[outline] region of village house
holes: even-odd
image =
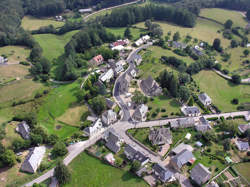
[[[93,9],[91,8],[88,8],[84,9],[79,9],[78,12],[82,14],[88,13],[92,13]]]
[[[192,180],[196,182],[198,185],[202,185],[208,181],[211,177],[211,173],[205,166],[200,163],[198,163],[191,171],[191,175],[190,175]]]
[[[198,124],[195,126],[195,128],[196,130],[201,132],[204,133],[212,129],[211,124],[210,126],[208,119],[207,121],[204,117],[200,117],[199,120]]]
[[[98,55],[94,57],[93,58],[90,62],[94,65],[98,66],[102,64],[103,64],[104,60],[105,59],[101,56],[103,55]]]
[[[122,51],[126,48],[124,46],[120,45],[116,46],[111,48],[112,51],[117,50],[118,51]]]
[[[31,148],[29,153],[26,158],[24,162],[22,163],[21,168],[20,170],[26,172],[31,173],[35,173],[37,170],[39,166],[42,161],[43,158],[46,151],[46,148],[43,146],[39,146],[41,147],[37,147]]]
[[[193,164],[195,160],[195,158],[191,151],[190,151],[186,149],[183,150],[172,158],[170,161],[170,165],[175,169],[179,171],[180,171],[183,166],[188,163]]]
[[[235,143],[238,149],[243,152],[244,151],[248,151],[249,149],[249,145],[248,141],[242,141],[238,139]]]
[[[238,126],[239,131],[243,134],[249,129],[250,129],[250,123],[246,124],[243,124]]]
[[[135,121],[146,121],[147,115],[146,115],[148,111],[148,107],[146,105],[142,104],[143,105],[139,105],[135,111],[132,117]]]
[[[139,162],[141,166],[143,166],[149,162],[149,158],[147,157],[142,153],[138,151],[133,147],[130,145],[126,145],[124,149],[124,153],[128,160],[134,161],[138,161]]]
[[[63,17],[61,16],[55,16],[55,20],[58,21],[64,21]]]
[[[109,130],[105,137],[106,142],[105,146],[111,151],[115,153],[118,153],[119,152],[121,148],[121,144],[124,142],[122,138],[119,137],[113,129],[112,129],[110,130]]]
[[[172,149],[172,153],[174,153],[176,155],[180,153],[184,150],[187,150],[191,152],[193,151],[193,147],[187,144],[182,143],[180,144],[174,148]]]
[[[132,69],[130,72],[130,76],[131,74],[132,78],[136,78],[137,74],[139,71],[137,68]]]
[[[140,39],[142,38],[138,39],[135,43],[136,46],[138,47],[144,43],[142,39]]]
[[[140,84],[140,86],[145,95],[150,96],[158,96],[162,94],[162,89],[159,85],[152,77],[153,76],[148,76],[148,78],[147,79],[143,79]]]
[[[172,172],[164,167],[165,166],[162,166],[157,163],[158,164],[154,164],[152,168],[154,172],[154,173],[157,177],[158,179],[164,183],[168,182],[173,176],[174,175],[173,172]]]
[[[197,45],[193,48],[192,49],[192,50],[196,55],[201,56],[203,55],[202,48],[201,48]]]
[[[194,106],[183,106],[181,109],[182,112],[185,116],[196,117],[201,115],[201,113],[198,107]]]
[[[115,159],[113,154],[111,153],[109,153],[104,157],[107,162],[112,165],[116,164],[115,163]]]
[[[172,42],[172,46],[173,48],[184,49],[187,47],[187,44],[179,42],[173,41]]]
[[[214,181],[212,181],[212,182],[206,185],[206,187],[219,187],[219,185]]]
[[[115,70],[116,74],[118,74],[124,71],[124,67],[122,66],[124,66],[124,62],[122,60],[118,61],[115,65]]]
[[[134,61],[137,67],[138,66],[141,64],[142,60],[142,59],[141,55],[137,55],[139,54],[135,55],[134,60]]]
[[[107,110],[109,111],[105,111],[102,115],[102,122],[106,125],[108,126],[116,122],[117,120],[117,114],[112,110]]]
[[[113,48],[119,46],[125,46],[129,44],[129,40],[127,39],[123,39],[125,40],[117,40],[117,41],[110,44],[110,48]]]
[[[198,97],[199,101],[205,106],[208,106],[212,104],[212,99],[205,93],[201,93]]]
[[[171,128],[167,128],[161,127],[162,128],[155,129],[151,129],[149,135],[149,137],[148,137],[152,144],[153,145],[157,145],[172,144],[172,135],[170,129]]]
[[[127,74],[129,73],[124,73],[123,78],[122,78],[120,83],[119,84],[119,90],[120,94],[124,94],[128,92],[129,84],[132,78],[130,78],[132,77]]]
[[[194,118],[190,118],[190,117],[188,118],[184,118],[178,119],[174,121],[171,121],[170,124],[171,128],[184,128],[193,127],[195,125],[195,121]]]
[[[3,57],[4,56],[0,56],[0,64],[3,64],[8,62],[8,59]]]
[[[108,98],[105,98],[107,108],[110,109],[111,109],[115,108],[116,104],[115,102]]]
[[[103,82],[110,82],[111,79],[114,78],[114,73],[113,69],[109,69],[109,70],[101,75],[99,79]]]
[[[100,118],[98,118],[91,126],[87,127],[83,130],[86,135],[90,137],[92,136],[102,129],[103,125],[102,127],[102,122]]]
[[[143,36],[135,42],[135,45],[138,47],[143,44],[148,42],[150,40],[150,36],[148,35],[144,35],[146,36]]]
[[[16,130],[22,137],[22,138],[27,140],[28,139],[30,138],[30,128],[28,124],[24,121],[23,121],[17,125]]]

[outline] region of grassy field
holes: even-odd
[[[205,92],[212,98],[212,102],[221,110],[224,112],[236,111],[237,105],[235,105],[231,104],[231,100],[234,98],[238,98],[239,99],[239,103],[243,103],[250,102],[250,86],[248,85],[234,85],[230,82],[222,78],[215,73],[211,71],[203,71],[193,76],[194,80],[199,84],[200,90]]]
[[[30,49],[26,48],[27,47],[17,46],[7,46],[5,47],[0,47],[0,55],[5,55],[7,56],[9,61],[8,63],[16,63],[22,61],[27,61],[26,58],[28,58],[30,53]]]
[[[52,25],[56,28],[60,27],[64,25],[64,22],[60,22],[53,20],[52,19],[52,18],[39,19],[34,17],[29,16],[25,16],[22,20],[22,24],[20,25],[25,29],[23,30],[28,30],[30,31],[39,29],[41,27],[45,26]]]
[[[164,22],[154,22],[160,24],[163,30],[165,36],[170,30],[172,34],[172,37],[175,32],[179,31],[182,38],[184,39],[187,34],[188,34],[194,38],[196,38],[207,42],[212,45],[213,42],[215,38],[217,38],[221,39],[221,43],[223,47],[225,47],[229,46],[230,42],[229,40],[223,38],[222,34],[221,34],[216,31],[223,29],[223,26],[214,22],[199,18],[198,17],[196,26],[193,28],[187,28],[176,25],[170,23]],[[135,25],[140,28],[145,28],[144,23],[145,22],[142,22]]]
[[[16,133],[15,129],[18,123],[19,122],[10,122],[12,123],[8,123],[5,127],[6,136],[2,141],[3,145],[6,147],[8,147],[12,145],[12,142],[16,139],[22,140],[20,139],[22,139],[20,135],[17,133]]]
[[[227,62],[222,61],[222,60],[221,56],[217,56],[216,59],[221,63],[222,67],[222,69],[228,69],[231,73],[232,74],[239,74],[244,76],[244,75],[246,76],[250,74],[250,69],[243,65],[243,61],[247,60],[248,58],[243,55],[243,51],[247,48],[237,47],[239,48],[230,48],[225,51],[230,54],[231,54],[231,57],[229,61]]]
[[[233,22],[234,23],[233,26],[239,26],[245,28],[245,27],[247,24],[247,22],[241,13],[236,11],[222,9],[216,8],[210,8],[208,9],[202,9],[200,13],[200,16],[206,17],[212,19],[213,19],[222,23],[223,24],[229,19],[231,19]]]
[[[45,87],[43,84],[36,82],[35,82],[30,79],[23,79],[25,80],[16,81],[11,84],[1,87],[0,88],[0,105],[3,105],[4,103],[8,103],[10,102],[24,100],[32,98],[37,92],[45,89]]]
[[[77,33],[79,31],[75,30],[77,31],[72,31],[67,33],[63,35],[45,34],[43,34],[33,35],[35,39],[41,46],[43,50],[43,56],[47,57],[49,60],[53,60],[53,59],[58,57],[64,53],[64,46],[69,42],[73,35]]]
[[[242,163],[235,165],[235,167],[240,174],[248,180],[249,183],[250,181],[250,174],[249,176],[250,168],[250,162],[246,162],[248,163]]]
[[[144,187],[148,186],[143,180],[138,178],[131,173],[130,172],[121,170],[110,166],[103,163],[95,158],[88,155],[85,152],[80,155],[74,160],[70,163],[69,167],[72,172],[72,179],[70,183],[64,186],[67,187],[77,187],[81,186],[88,187],[102,187],[106,186],[111,187]]]
[[[72,117],[67,117],[71,114],[67,114],[68,110],[75,106],[74,104],[77,100],[77,99],[75,94],[79,87],[79,83],[71,83],[73,84],[65,85],[61,86],[52,90],[49,94],[45,99],[42,105],[39,110],[38,115],[38,120],[39,124],[43,126],[47,129],[49,133],[55,133],[61,138],[66,138],[70,136],[79,129],[70,124],[63,122],[57,121],[58,117],[62,121],[65,119],[65,115],[67,120],[75,120],[77,119],[72,119]],[[64,118],[60,118],[63,114]]]
[[[114,34],[114,35],[123,37],[124,35],[124,33],[126,29],[125,27],[120,27],[122,28],[107,28],[107,32],[108,31]],[[136,40],[136,39],[140,38],[140,35],[141,33],[145,33],[145,29],[135,28],[130,28],[132,36],[133,36],[132,40]]]

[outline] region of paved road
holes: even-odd
[[[229,76],[224,74],[221,72],[217,70],[213,69],[217,74],[224,78],[228,80],[232,80],[232,77]],[[242,78],[241,83],[250,83],[250,78],[245,78],[247,79],[243,79]]]

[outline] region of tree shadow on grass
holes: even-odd
[[[180,107],[181,106],[179,102],[175,99],[172,99],[170,102],[170,106],[175,107]]]
[[[135,180],[137,182],[141,182],[141,179],[134,174],[129,171],[127,171],[123,174],[122,178],[122,182],[123,181]]]

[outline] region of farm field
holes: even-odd
[[[76,31],[72,31],[67,33],[63,35],[45,34],[43,34],[33,35],[36,41],[39,43],[43,50],[43,56],[44,56],[50,60],[50,61],[58,57],[64,53],[64,46],[69,42],[73,35],[77,33],[78,31],[77,29]]]
[[[64,115],[67,120],[71,119],[71,117],[68,117],[67,110],[74,106],[73,104],[77,101],[77,99],[75,93],[79,86],[77,83],[72,83],[72,84],[60,86],[51,91],[45,99],[43,103],[38,112],[38,123],[42,126],[43,126],[47,129],[49,134],[53,133],[57,134],[60,138],[66,138],[70,136],[75,132],[79,129],[78,128],[70,124],[63,122],[57,121],[58,118],[61,117],[60,120],[64,121],[65,118],[60,116]]]
[[[250,102],[250,86],[248,85],[234,85],[230,82],[224,79],[219,76],[214,72],[210,71],[201,71],[200,73],[193,76],[194,79],[198,84],[200,88],[200,91],[206,92],[212,99],[212,102],[223,112],[237,111],[237,105],[235,105],[231,104],[231,100],[234,98],[238,98],[239,99],[239,103],[243,103]]]
[[[121,170],[110,166],[105,164],[99,160],[95,158],[90,156],[84,152],[83,152],[74,160],[70,163],[69,167],[72,172],[72,179],[70,183],[64,186],[67,187],[76,187],[80,186],[89,187],[98,187],[102,186],[117,187],[117,186],[122,187],[144,187],[148,186],[142,179],[138,178],[134,175],[128,171]]]
[[[202,9],[200,13],[200,17],[201,16],[215,20],[222,23],[223,24],[229,19],[231,19],[233,22],[234,23],[233,26],[239,26],[245,28],[245,27],[247,24],[247,22],[241,13],[236,11],[228,10],[217,8],[211,8],[207,9]]]
[[[30,49],[26,47],[18,46],[6,46],[4,47],[0,47],[0,55],[6,55],[8,59],[8,63],[17,63],[23,61],[27,61],[26,59],[28,58],[30,53]]]
[[[107,32],[108,31],[114,34],[114,35],[123,37],[124,35],[124,33],[126,29],[125,27],[121,27],[119,28],[107,28]],[[140,34],[143,33],[145,33],[145,30],[144,29],[136,28],[130,28],[132,37],[132,40],[136,40],[136,39],[140,38]]]
[[[250,168],[250,162],[245,162],[247,163],[240,163],[236,165],[235,166],[235,167],[240,174],[248,180],[249,183],[250,181],[250,174],[249,176]]]
[[[22,18],[22,22],[21,26],[25,29],[23,30],[28,30],[30,31],[39,29],[40,27],[52,25],[56,28],[60,27],[64,25],[64,22],[60,22],[53,20],[51,19],[53,18],[48,18],[40,19],[30,16],[24,16],[23,20]]]
[[[157,23],[162,27],[165,37],[170,30],[172,34],[172,37],[175,32],[179,31],[182,38],[184,39],[184,37],[188,34],[194,38],[196,38],[200,40],[205,41],[212,45],[213,42],[215,38],[219,38],[223,47],[228,47],[230,43],[230,41],[224,38],[223,38],[222,34],[221,34],[216,31],[223,29],[223,26],[214,22],[207,20],[199,18],[197,18],[197,22],[195,27],[193,28],[187,28],[176,25],[170,23],[164,22],[154,22]],[[145,22],[142,22],[135,25],[136,26],[139,28],[145,28],[144,23]]]

